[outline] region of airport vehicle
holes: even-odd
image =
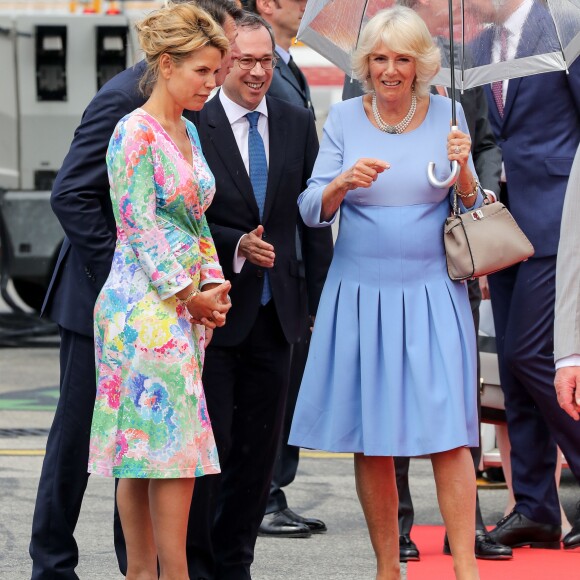
[[[113,76],[138,60],[135,37],[129,24],[134,13],[112,14],[70,13],[68,3],[51,11],[37,10],[39,3],[21,2],[0,4],[0,76],[3,80],[3,89],[0,93],[0,217],[3,275],[11,277],[17,292],[24,302],[35,310],[39,310],[63,237],[62,228],[51,210],[49,201],[51,188],[84,109],[98,89]]]

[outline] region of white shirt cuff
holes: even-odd
[[[580,366],[580,354],[574,354],[559,359],[555,362],[555,366],[556,370],[565,367]]]
[[[239,246],[242,238],[248,234],[243,234],[245,235],[241,236],[236,246],[234,254],[233,262],[232,267],[233,265],[233,272],[237,274],[241,271],[244,264],[245,264],[246,258],[242,256],[239,256],[238,251]]]

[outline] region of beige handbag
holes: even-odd
[[[459,210],[458,197],[454,192],[453,213],[445,220],[444,237],[448,275],[453,280],[464,280],[487,275],[526,260],[534,254],[534,248],[505,206],[499,202],[484,204],[480,208],[461,214]],[[483,198],[487,200],[485,193]]]

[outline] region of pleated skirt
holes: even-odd
[[[445,199],[442,203],[407,206],[371,206],[343,204],[339,232],[333,260],[319,305],[307,363],[295,411],[289,442],[293,445],[336,452],[359,452],[369,455],[394,456],[415,456],[478,444],[476,357],[476,340],[466,285],[448,279],[441,230],[450,205]]]

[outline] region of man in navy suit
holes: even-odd
[[[96,390],[93,333],[93,309],[98,294],[109,273],[116,240],[116,227],[111,204],[105,157],[110,137],[118,121],[125,115],[143,104],[146,100],[138,87],[146,65],[142,62],[116,76],[101,89],[87,107],[53,186],[51,205],[66,235],[44,303],[43,314],[59,324],[61,338],[60,355],[60,396],[47,443],[33,518],[30,554],[33,561],[32,579],[77,579],[78,550],[74,533],[88,479],[87,469],[90,432]],[[223,26],[227,37],[233,44],[236,34],[235,18],[241,17],[241,10],[227,0],[195,0],[198,5],[205,9]],[[220,84],[231,65],[229,55],[221,73]],[[120,554],[121,570],[127,565]]]
[[[295,479],[299,462],[299,448],[287,443],[296,402],[307,358],[311,334],[311,321],[305,317],[300,338],[292,347],[290,379],[283,431],[280,442],[265,516],[260,526],[259,535],[265,536],[299,538],[308,537],[313,533],[321,533],[326,531],[326,525],[319,519],[302,517],[289,508],[286,496],[282,488],[291,484]],[[248,9],[261,16],[272,28],[276,44],[275,53],[278,58],[270,87],[267,94],[313,111],[308,83],[304,74],[296,64],[289,52],[292,40],[296,36],[306,5],[306,0],[249,0]],[[297,249],[300,250],[299,240],[302,232],[297,231]]]
[[[306,109],[266,95],[273,75],[274,41],[266,23],[257,15],[248,14],[238,25],[237,45],[241,55],[217,96],[199,114],[199,135],[205,157],[216,179],[216,195],[206,215],[226,278],[232,282],[231,297],[233,305],[226,326],[216,329],[204,362],[203,383],[222,470],[221,475],[201,480],[193,499],[191,526],[208,528],[215,558],[214,579],[219,580],[248,580],[258,531],[266,506],[283,420],[287,393],[291,346],[300,336],[304,317],[315,314],[332,255],[331,231],[303,227],[301,243],[304,266],[302,271],[297,257],[295,233],[299,218],[297,200],[311,174],[318,149],[316,130],[312,113]]]
[[[554,476],[558,444],[574,474],[580,482],[580,425],[561,413],[554,391],[553,333],[556,259],[565,191],[573,160],[580,138],[580,61],[570,67],[569,73],[553,72],[486,86],[490,120],[503,155],[503,171],[500,198],[509,208],[517,222],[535,247],[534,258],[490,276],[490,285],[502,387],[504,391],[508,431],[511,443],[511,459],[513,486],[516,502],[514,511],[500,521],[490,534],[497,541],[510,546],[560,548],[561,520],[557,488]],[[487,18],[496,24],[486,29],[473,45],[477,65],[484,65],[502,59],[559,51],[559,44],[552,20],[543,2],[536,0],[506,0],[500,4],[489,2]]]

